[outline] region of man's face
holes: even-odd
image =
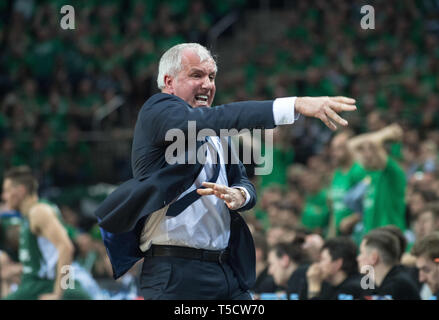
[[[346,134],[340,134],[335,137],[331,143],[331,148],[330,150],[332,158],[335,164],[335,165],[339,166],[345,163],[349,157],[349,155],[346,143],[347,143],[348,138]]]
[[[3,183],[3,186],[2,199],[5,203],[8,209],[14,210],[18,210],[21,203],[25,196],[25,190],[24,186],[16,184],[15,184],[9,179],[5,179]]]
[[[334,261],[333,260],[330,254],[328,249],[325,249],[321,251],[319,263],[321,271],[322,269],[323,280],[330,280],[338,271],[340,267],[339,266],[338,260]]]
[[[433,213],[430,211],[424,211],[424,212],[420,214],[416,220],[414,230],[415,228],[415,233],[417,237],[417,239],[421,239],[428,235],[429,234],[434,231],[435,226],[434,222]]]
[[[279,243],[285,234],[285,230],[283,228],[279,227],[272,227],[268,229],[267,234],[267,242],[269,246],[272,246],[276,244],[277,243]]]
[[[412,194],[409,199],[409,203],[408,203],[410,208],[411,214],[416,215],[420,213],[424,208],[425,206],[425,202],[423,197],[421,193],[417,192],[416,192]]]
[[[261,202],[261,206],[265,209],[267,210],[272,204],[278,202],[282,200],[282,196],[280,193],[272,191],[265,191],[262,196]]]
[[[277,221],[286,225],[294,226],[298,225],[299,222],[296,214],[293,212],[287,209],[282,209],[277,212],[277,215],[275,219],[277,219]]]
[[[312,170],[307,170],[305,174],[302,175],[302,180],[301,182],[304,189],[304,190],[308,193],[314,194],[320,191],[322,187],[322,180],[320,175],[314,171]]]
[[[269,266],[268,273],[270,275],[273,277],[274,281],[277,285],[285,285],[288,279],[287,278],[286,271],[287,265],[286,260],[285,262],[286,257],[279,257],[277,256],[275,251],[273,250],[269,252],[268,259]]]
[[[379,151],[379,148],[374,143],[370,142],[364,142],[359,149],[359,151],[361,154],[364,160],[364,165],[366,169],[371,170],[379,170],[384,168],[385,164],[381,162],[380,157],[377,156]]]
[[[188,49],[183,51],[181,59],[181,70],[176,76],[165,76],[165,84],[168,91],[184,100],[193,107],[211,107],[216,91],[215,82],[216,73],[215,62],[211,59],[200,62],[199,56],[192,50]]]
[[[367,123],[369,131],[376,131],[382,128],[384,125],[378,113],[374,112],[373,112],[369,114],[366,121],[367,121]]]
[[[419,271],[419,281],[427,284],[432,292],[435,293],[439,290],[439,264],[434,263],[432,260],[424,256],[419,256],[416,261],[416,266]]]

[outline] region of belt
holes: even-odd
[[[229,260],[229,252],[227,249],[218,251],[212,250],[199,249],[187,247],[167,245],[152,245],[151,248],[144,253],[144,257],[161,256],[172,257],[192,259],[196,260],[223,263]]]

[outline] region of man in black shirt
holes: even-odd
[[[411,266],[402,264],[402,257],[406,251],[407,245],[407,240],[403,232],[397,226],[393,225],[388,225],[375,229],[378,230],[382,230],[387,231],[396,236],[399,242],[400,248],[398,258],[399,263],[396,267],[398,271],[405,273],[412,281],[416,285],[418,292],[421,292],[422,287],[422,283],[418,279],[418,270],[415,266]]]
[[[387,299],[390,300],[421,300],[416,286],[407,274],[398,268],[400,251],[398,238],[389,231],[376,229],[369,232],[363,239],[360,246],[360,253],[357,259],[360,269],[362,273],[368,272],[367,276],[370,281],[363,281],[365,277],[361,280],[364,289],[369,289],[364,299],[373,300]]]
[[[428,285],[433,294],[430,300],[439,300],[439,232],[434,232],[421,239],[420,241],[416,242],[412,249],[412,253],[416,258],[416,265],[419,270],[419,280],[424,283]]]
[[[348,300],[361,299],[364,293],[360,285],[361,281],[360,277],[358,273],[358,268],[356,259],[357,253],[357,248],[355,244],[350,238],[344,237],[338,237],[327,240],[324,244],[321,250],[319,262],[312,264],[309,268],[306,274],[308,287],[307,292],[307,299],[313,299],[336,300]]]
[[[308,284],[306,275],[310,265],[308,262],[299,266],[293,273],[288,281],[287,286],[287,295],[290,300],[307,300]]]
[[[296,295],[298,296],[301,290],[300,286],[295,288],[293,292],[289,286],[292,285],[292,278],[296,271],[299,270],[300,266],[308,262],[309,258],[303,248],[301,243],[294,243],[279,243],[270,249],[268,257],[269,267],[268,272],[273,278],[276,284],[284,293],[288,293],[288,298],[296,299]],[[293,294],[293,298],[291,298],[291,294]]]
[[[253,237],[254,237],[255,248],[256,264],[256,280],[254,285],[251,289],[252,292],[256,294],[265,293],[270,293],[275,292],[278,290],[277,286],[274,281],[272,276],[268,274],[268,266],[267,258],[268,252],[268,246],[266,238],[264,234],[255,233]]]

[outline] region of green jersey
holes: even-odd
[[[332,180],[331,184],[328,190],[328,197],[331,202],[331,209],[333,217],[336,230],[336,234],[339,235],[339,227],[342,220],[346,217],[353,213],[350,209],[346,207],[344,200],[346,193],[354,186],[363,179],[366,173],[365,169],[357,162],[354,162],[347,172],[344,172],[340,169],[335,170]]]
[[[47,239],[43,237],[37,236],[31,232],[30,228],[29,219],[24,218],[20,229],[19,248],[19,260],[23,266],[23,278],[34,278],[53,280],[56,278],[56,273],[58,258],[58,253],[56,247]],[[61,219],[61,214],[57,206],[53,204],[44,201],[40,201],[40,203],[45,203],[51,206],[51,207],[55,212],[58,218]]]
[[[326,231],[329,221],[329,212],[327,204],[327,190],[323,189],[315,195],[310,195],[306,196],[304,208],[302,212],[302,225],[311,230],[319,228],[323,231]]]
[[[24,218],[21,222],[19,244],[19,259],[22,264],[22,273],[21,282],[18,288],[7,296],[5,299],[12,300],[34,300],[39,298],[43,294],[53,292],[57,271],[58,257],[58,252],[55,246],[47,239],[43,237],[37,236],[31,232],[28,218]],[[90,295],[85,291],[77,280],[74,280],[74,284],[72,288],[70,286],[64,290],[62,299],[71,300],[76,300],[91,299]],[[55,212],[58,219],[63,223],[60,211],[57,206],[48,202],[40,200],[40,203],[48,204]]]
[[[398,227],[403,231],[406,229],[405,212],[405,198],[406,178],[404,172],[394,159],[388,157],[386,166],[383,170],[371,171],[366,171],[365,181],[369,186],[365,194],[363,201],[363,212],[364,234],[375,228],[387,225],[394,225]]]

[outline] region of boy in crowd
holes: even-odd
[[[433,300],[439,300],[439,232],[433,232],[422,239],[416,242],[412,249],[412,253],[416,258],[416,265],[419,270],[419,281],[427,284],[433,294],[430,299]]]
[[[409,276],[398,268],[400,253],[399,242],[396,236],[390,232],[385,230],[371,230],[363,239],[360,246],[360,253],[357,258],[361,273],[368,271],[367,277],[369,281],[362,281],[362,283],[368,287],[368,291],[364,298],[370,300],[377,299],[410,300],[420,300],[418,289]]]
[[[361,287],[356,258],[357,254],[357,247],[351,239],[346,237],[338,237],[327,240],[324,244],[321,251],[320,261],[311,265],[306,273],[308,286],[307,299],[338,300],[353,300],[362,299],[364,292]]]

